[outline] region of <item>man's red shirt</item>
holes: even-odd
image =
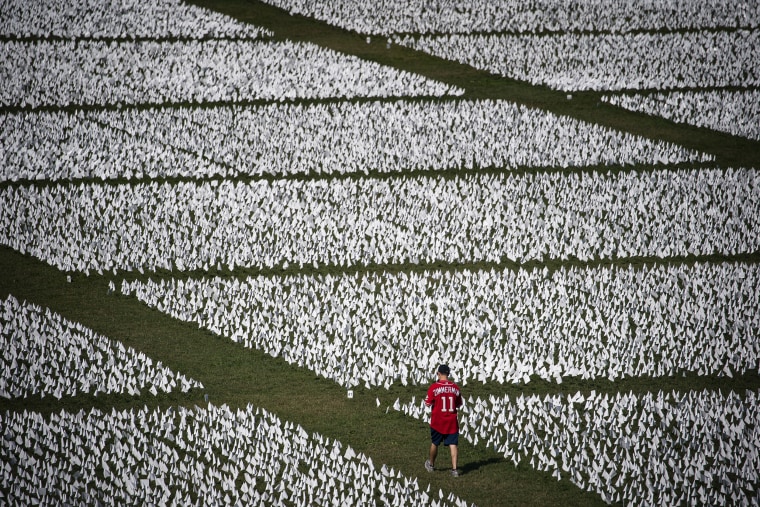
[[[430,426],[435,430],[442,434],[451,434],[458,433],[458,427],[457,410],[462,404],[460,389],[455,383],[449,380],[438,380],[429,387],[425,400],[425,404],[432,407]]]

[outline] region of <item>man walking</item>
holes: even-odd
[[[462,404],[462,399],[459,387],[449,379],[451,369],[445,364],[441,364],[437,370],[437,380],[428,388],[425,404],[432,408],[430,424],[431,432],[431,444],[429,454],[429,458],[425,463],[425,467],[428,472],[433,471],[440,444],[449,447],[451,456],[452,466],[451,474],[456,477],[460,475],[457,468],[458,452],[458,438],[459,434],[457,410]]]

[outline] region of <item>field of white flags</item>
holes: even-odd
[[[579,259],[583,261],[637,257],[751,253],[760,249],[760,177],[754,169],[701,170],[601,173],[471,174],[453,179],[440,177],[291,180],[237,182],[101,184],[82,183],[47,186],[22,185],[0,189],[0,242],[24,253],[29,253],[65,271],[201,270],[242,267],[264,268],[312,265],[356,266],[360,265],[445,262],[450,263]]]
[[[419,1],[399,2],[383,1],[368,4],[359,0],[341,2],[290,0],[270,0],[293,14],[307,15],[350,30],[385,37],[391,42],[405,45],[501,75],[566,91],[661,90],[660,94],[639,96],[613,95],[607,100],[625,108],[665,117],[671,120],[757,139],[758,116],[756,94],[758,83],[758,25],[760,18],[760,1],[738,3],[726,0],[700,0],[680,3],[638,0],[625,2],[544,0],[523,2],[515,0],[461,2],[445,0],[431,4]]]
[[[592,35],[571,33],[559,35],[450,35],[415,37],[406,35],[399,42],[448,59],[460,61],[488,71],[532,83],[569,91],[583,90],[666,89],[697,87],[757,86],[760,81],[758,50],[760,30],[736,30],[728,32],[703,31],[695,32],[617,34]]]
[[[121,343],[96,334],[78,323],[70,322],[49,311],[17,300],[11,296],[0,303],[0,338],[3,350],[2,365],[3,374],[0,378],[0,398],[18,398],[38,394],[42,397],[51,396],[60,399],[64,396],[75,396],[79,393],[105,393],[120,392],[135,395],[144,390],[156,395],[158,391],[171,391],[175,389],[186,392],[192,388],[202,387],[198,382],[171,371],[159,363],[154,366],[152,359],[139,352],[124,347]]]
[[[440,84],[313,45],[289,42],[211,40],[205,41],[171,42],[157,41],[112,43],[103,41],[81,42],[5,42],[0,71],[8,77],[0,94],[0,104],[20,107],[105,105],[223,102],[238,102],[242,100],[371,96],[375,97],[428,95],[437,96],[454,90]]]
[[[11,39],[31,39],[53,37],[71,39],[85,38],[90,39],[164,39],[168,38],[199,39],[229,38],[240,39],[252,39],[271,38],[274,34],[269,30],[236,20],[216,12],[186,4],[178,0],[163,0],[159,2],[142,2],[138,0],[121,0],[117,3],[94,0],[47,2],[43,0],[8,0],[3,3],[3,13],[0,22],[0,37]]]
[[[518,383],[534,376],[561,384],[563,376],[618,379],[632,376],[665,377],[687,372],[723,376],[756,371],[760,360],[759,273],[754,265],[720,265],[698,264],[688,267],[561,269],[551,273],[546,270],[504,270],[308,276],[234,279],[215,278],[124,283],[121,290],[177,318],[202,325],[217,334],[281,357],[349,387],[364,384],[389,387],[393,382],[424,384],[438,363],[456,357],[458,381],[465,385],[472,381]],[[419,357],[418,350],[431,350],[429,356]]]
[[[61,180],[70,178],[131,179],[166,177],[204,178],[209,177],[364,174],[405,172],[415,170],[461,170],[477,168],[582,167],[597,165],[670,164],[710,161],[711,156],[671,144],[639,137],[504,101],[402,101],[358,103],[344,102],[306,105],[276,104],[256,107],[156,108],[122,111],[28,112],[2,115],[3,124],[0,142],[7,162],[2,175],[6,180],[35,179]]]
[[[144,503],[183,505],[230,505],[245,504],[268,505],[365,505],[376,501],[383,505],[468,505],[457,497],[440,498],[421,488],[416,479],[404,476],[394,469],[373,463],[372,459],[333,439],[305,431],[301,426],[279,419],[275,414],[251,406],[236,410],[209,404],[207,408],[150,410],[61,412],[46,418],[32,412],[5,415],[0,422],[3,437],[2,460],[5,464],[2,485],[15,503],[30,505],[37,503],[109,504]],[[15,470],[16,477],[10,477],[6,470]]]
[[[710,128],[731,134],[760,141],[760,92],[756,89],[744,91],[719,90],[703,92],[687,91],[677,91],[642,94],[606,96],[602,99],[608,102],[628,109],[662,117],[681,123]]]
[[[230,0],[58,1],[4,0],[0,13],[0,504],[347,505],[673,505],[755,505],[760,503],[760,106],[760,1],[573,0],[379,1]],[[440,363],[448,363],[466,399],[460,411],[460,477],[451,477],[443,449],[433,474],[423,468],[429,443],[424,393]]]
[[[550,0],[476,0],[465,2],[454,0],[441,0],[434,2],[415,0],[400,2],[381,0],[369,5],[361,0],[347,0],[340,2],[325,0],[272,0],[269,2],[296,14],[310,16],[361,33],[385,36],[402,33],[426,34],[492,32],[525,33],[593,31],[617,33],[626,33],[638,30],[733,28],[757,28],[760,23],[760,4],[754,1],[738,3],[728,0],[696,0],[681,3],[638,0],[611,3],[603,0],[572,0],[568,1]]]
[[[659,392],[641,396],[628,393],[598,394],[593,391],[587,396],[580,393],[572,395],[470,398],[463,412],[460,431],[472,440],[497,449],[513,462],[528,461],[535,468],[549,472],[559,480],[565,478],[580,487],[598,493],[608,503],[637,503],[649,505],[752,505],[758,502],[760,428],[758,422],[760,416],[757,391],[724,394],[719,391]],[[411,417],[425,418],[420,406],[411,403],[395,407]]]

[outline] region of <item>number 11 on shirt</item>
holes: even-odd
[[[456,412],[456,407],[455,403],[456,401],[454,396],[441,396],[442,406],[442,412]]]

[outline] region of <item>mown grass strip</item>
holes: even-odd
[[[267,268],[237,267],[231,271],[226,265],[220,269],[177,271],[162,270],[138,272],[105,272],[103,276],[115,282],[139,280],[146,281],[151,278],[175,278],[180,279],[214,277],[226,278],[302,276],[343,275],[354,275],[362,273],[392,273],[457,272],[464,271],[541,270],[546,268],[550,274],[556,270],[572,268],[591,269],[607,267],[632,267],[636,269],[660,265],[675,266],[679,265],[690,266],[699,263],[742,263],[755,264],[760,263],[760,251],[737,254],[688,255],[667,257],[632,257],[584,261],[576,258],[564,260],[560,259],[553,259],[519,262],[505,258],[498,262],[479,261],[475,262],[439,262],[415,264],[411,263],[389,264],[358,264],[350,266],[342,266],[331,264],[321,264],[315,267],[311,264],[298,265],[292,264],[286,268],[280,267]],[[81,279],[88,278],[83,274],[73,272],[70,276]]]
[[[382,102],[389,103],[396,102],[437,101],[442,102],[467,100],[459,96],[445,96],[441,97],[424,95],[414,96],[391,96],[387,97],[361,96],[309,98],[305,97],[297,98],[260,99],[253,98],[235,101],[230,100],[198,102],[183,101],[169,102],[113,103],[103,104],[79,104],[28,106],[0,105],[0,113],[9,114],[51,112],[106,111],[118,111],[164,109],[211,109],[229,107],[261,107],[273,105],[297,105],[306,106],[318,104],[325,104]]]
[[[587,36],[610,36],[639,35],[643,34],[654,35],[701,33],[732,33],[742,30],[755,30],[756,26],[749,25],[670,28],[634,28],[614,30],[604,29],[593,30],[587,29],[580,29],[560,30],[543,28],[539,30],[531,31],[503,30],[444,31],[408,32],[403,31],[390,33],[389,35],[398,37],[413,36],[435,37],[456,35],[479,36],[501,36],[524,37],[554,37],[566,35]]]
[[[195,183],[199,184],[224,181],[246,183],[261,181],[275,182],[282,181],[381,180],[423,178],[439,178],[450,179],[481,175],[503,175],[515,177],[543,174],[560,174],[564,175],[593,174],[598,173],[608,175],[635,173],[641,174],[662,171],[697,171],[715,168],[715,164],[709,162],[701,163],[684,162],[679,164],[659,165],[605,165],[599,164],[580,167],[533,167],[521,166],[513,168],[492,166],[484,167],[475,164],[473,168],[461,167],[451,167],[443,169],[415,169],[387,171],[369,169],[365,172],[324,173],[320,172],[281,174],[239,174],[235,176],[205,175],[196,177],[186,176],[168,176],[123,178],[107,178],[79,177],[56,180],[46,179],[21,179],[0,181],[0,189],[33,186],[40,188],[76,186],[94,184],[111,186],[162,183],[173,185],[184,183]],[[171,148],[191,154],[195,152],[172,146]],[[208,157],[203,157],[207,160],[214,161]]]

